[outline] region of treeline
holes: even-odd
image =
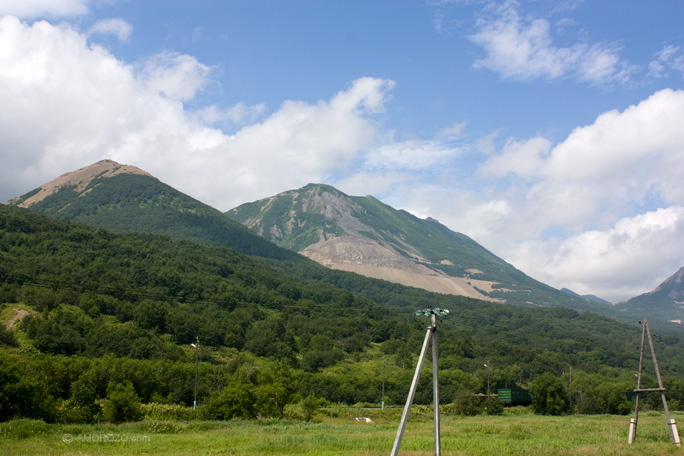
[[[287,405],[297,402],[311,406],[325,401],[348,404],[381,402],[383,360],[386,364],[385,388],[387,403],[403,404],[425,332],[426,321],[406,314],[424,306],[448,308],[453,313],[440,324],[440,380],[443,402],[453,402],[461,395],[487,391],[487,377],[491,388],[537,385],[545,375],[557,380],[566,391],[565,406],[551,412],[622,413],[629,409],[629,383],[637,367],[639,330],[595,315],[556,308],[526,309],[451,296],[444,296],[348,274],[334,274],[335,285],[296,271],[307,263],[287,266],[287,272],[227,248],[208,247],[155,235],[119,234],[79,224],[59,221],[21,209],[0,206],[0,376],[0,419],[22,416],[69,422],[136,419],[138,412],[127,415],[122,410],[139,410],[134,404],[157,403],[173,406],[191,406],[194,399],[194,355],[199,354],[198,402],[204,417],[221,418],[240,416],[282,416]],[[671,399],[677,408],[684,404],[676,382],[668,376],[684,373],[684,346],[679,338],[660,339],[656,343],[661,369],[673,386]],[[416,403],[431,403],[431,376],[423,374]],[[189,345],[200,339],[199,353]]]

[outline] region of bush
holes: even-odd
[[[304,419],[307,421],[311,421],[316,413],[320,407],[326,406],[330,404],[328,401],[322,398],[319,398],[313,395],[308,395],[301,403],[301,407],[303,411]]]
[[[196,417],[197,412],[192,408],[176,404],[165,404],[155,402],[141,405],[141,410],[143,415],[143,419],[147,421],[188,421]]]
[[[256,417],[255,406],[255,398],[251,391],[242,384],[237,383],[223,389],[220,396],[214,396],[210,399],[205,413],[209,419],[216,420],[226,420],[236,418],[241,418],[252,419]]]
[[[284,418],[291,419],[308,421],[312,421],[316,414],[319,413],[319,408],[330,406],[330,402],[325,399],[312,395],[310,395],[296,404],[289,404],[285,407],[284,414]],[[337,412],[326,409],[323,413],[328,416],[336,416]]]
[[[465,416],[488,415],[502,415],[504,410],[503,405],[499,399],[494,397],[490,397],[483,399],[479,396],[470,394],[468,395],[462,395],[458,396],[455,402],[450,406],[445,406],[445,411],[449,410],[458,415]]]
[[[466,395],[459,395],[453,405],[454,411],[455,414],[463,416],[473,416],[478,415],[482,413],[481,404],[482,402],[479,396],[470,394]]]
[[[60,423],[85,424],[93,423],[97,418],[102,409],[95,403],[91,406],[87,406],[78,403],[71,399],[70,399],[60,401],[55,413],[55,421]]]
[[[142,417],[142,411],[139,397],[137,395],[131,382],[127,380],[122,383],[110,384],[107,390],[107,396],[103,406],[103,412],[102,416],[105,422],[119,423],[127,421],[139,421]]]
[[[563,382],[558,378],[549,373],[544,373],[536,378],[532,383],[530,387],[530,393],[532,401],[532,408],[536,414],[551,415],[560,415],[566,413],[569,409],[570,403]]]
[[[42,420],[27,419],[21,418],[23,419],[14,419],[4,423],[0,423],[0,436],[6,436],[14,438],[21,439],[32,437],[37,437],[45,435],[49,430],[49,426]]]
[[[502,415],[504,411],[504,407],[502,402],[498,398],[490,397],[482,401],[481,405],[482,413],[486,415]]]

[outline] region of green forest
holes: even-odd
[[[530,391],[533,411],[540,414],[597,413],[628,414],[634,405],[626,393],[635,388],[641,329],[591,313],[555,307],[522,307],[438,294],[312,266],[306,261],[285,262],[247,256],[227,247],[213,247],[153,234],[117,233],[79,223],[58,220],[23,209],[0,205],[0,421],[23,417],[53,422],[76,423],[136,421],[146,416],[181,419],[197,416],[206,419],[217,419],[296,416],[307,420],[312,410],[325,404],[400,405],[404,402],[429,320],[413,314],[418,308],[449,308],[450,315],[439,320],[439,367],[442,404],[453,404],[455,413],[470,414],[484,411],[471,395],[516,386]],[[684,339],[666,334],[656,336],[655,347],[671,410],[684,410]],[[432,403],[431,363],[427,361],[415,399],[419,405]],[[644,387],[655,386],[655,369],[646,363]],[[645,399],[648,408],[662,408],[658,395]],[[197,367],[197,410],[193,408]]]

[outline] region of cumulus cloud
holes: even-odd
[[[576,224],[580,228],[600,221],[600,208],[609,205],[615,209],[645,205],[644,195],[652,195],[668,204],[684,204],[684,190],[681,185],[684,180],[684,168],[677,163],[684,163],[684,131],[679,127],[684,121],[684,92],[667,89],[658,92],[640,103],[621,112],[611,111],[600,115],[593,124],[575,129],[566,140],[552,148],[545,138],[536,138],[526,141],[508,140],[501,153],[489,156],[479,169],[486,176],[502,177],[511,174],[528,180],[527,203],[530,207],[545,207],[549,214],[548,221],[541,223],[547,227],[560,220],[564,223]],[[595,213],[594,218],[587,217],[587,213]]]
[[[0,111],[0,158],[3,164],[0,192],[5,200],[29,190],[64,173],[105,158],[139,166],[173,186],[225,211],[238,204],[314,181],[323,181],[327,175],[357,159],[359,152],[368,149],[381,135],[373,117],[382,112],[390,97],[393,81],[373,78],[360,78],[330,98],[313,104],[300,101],[286,101],[274,112],[267,115],[263,107],[239,105],[225,109],[187,111],[182,104],[196,95],[210,80],[212,69],[188,55],[161,53],[135,65],[122,62],[99,46],[89,46],[87,35],[64,25],[57,27],[46,22],[22,23],[17,18],[6,16],[0,20]],[[206,121],[234,120],[240,122],[251,116],[262,120],[241,127],[230,136]]]
[[[474,68],[485,68],[500,74],[506,79],[525,81],[537,79],[556,79],[564,77],[570,77],[596,84],[608,83],[617,81],[624,82],[629,79],[628,66],[619,58],[619,50],[614,46],[604,44],[580,42],[564,47],[554,45],[550,21],[530,15],[523,17],[519,14],[517,2],[508,1],[503,4],[488,8],[477,22],[476,26],[477,30],[469,38],[485,50],[486,56],[477,60],[474,64]],[[559,21],[561,30],[565,30],[568,21]]]
[[[638,295],[654,288],[682,265],[684,246],[684,207],[677,205],[621,219],[611,228],[604,230],[590,230],[563,240],[529,241],[518,244],[508,252],[513,263],[538,279],[559,288],[567,287],[581,294],[593,293],[614,302]]]
[[[97,21],[90,29],[89,35],[96,34],[112,34],[116,36],[120,42],[127,43],[129,42],[133,30],[132,26],[122,19],[118,18],[112,19],[105,19]]]
[[[525,139],[510,138],[498,141],[498,132],[480,140],[478,149],[483,159],[476,172],[483,183],[474,185],[467,180],[435,182],[431,185],[416,183],[402,192],[398,191],[386,199],[388,203],[423,217],[431,216],[455,230],[468,234],[487,248],[533,277],[558,288],[567,287],[579,293],[592,293],[612,301],[624,300],[652,289],[684,264],[684,132],[679,125],[684,125],[684,91],[665,89],[622,111],[613,110],[602,114],[591,124],[577,128],[563,141],[555,145],[542,136]]]
[[[523,141],[520,141],[510,137],[506,142],[501,153],[493,156],[480,166],[480,172],[486,176],[497,177],[505,177],[510,174],[515,174],[524,177],[532,177],[537,174],[544,164],[544,157],[548,154],[551,144],[548,139],[542,137],[538,137]]]
[[[471,203],[470,217],[488,228],[471,231],[483,243],[536,278],[559,287],[568,286],[578,292],[599,294],[615,300],[627,298],[636,290],[648,290],[684,264],[684,224],[682,220],[684,203],[684,132],[680,127],[684,122],[684,92],[666,89],[621,112],[615,110],[601,114],[593,124],[577,128],[562,142],[552,147],[547,139],[540,137],[527,140],[507,139],[500,152],[488,154],[478,170],[482,177],[498,179],[512,175],[508,186]],[[494,201],[508,210],[497,211],[486,210]],[[619,289],[626,272],[630,272],[629,286]],[[465,223],[453,220],[454,226]]]
[[[165,51],[155,55],[145,61],[139,74],[139,78],[144,81],[148,88],[153,91],[164,95],[169,98],[182,101],[186,101],[192,99],[198,91],[202,89],[209,80],[211,70],[209,66],[199,63],[193,56]]]

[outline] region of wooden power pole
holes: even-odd
[[[675,420],[670,418],[670,416],[665,395],[666,390],[663,386],[656,357],[653,343],[647,320],[643,319],[643,325],[642,336],[640,348],[640,353],[639,370],[637,376],[637,387],[634,391],[636,395],[635,410],[634,418],[630,419],[628,443],[632,444],[636,438],[636,434],[638,421],[638,414],[640,395],[647,392],[660,392],[665,412],[670,435],[673,444],[681,447],[681,442],[679,436]],[[641,385],[644,356],[644,348],[646,335],[647,336],[657,377],[659,388],[642,388]]]

